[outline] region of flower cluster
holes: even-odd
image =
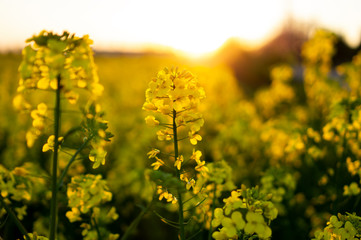
[[[330,74],[332,62],[332,56],[334,55],[335,51],[336,36],[331,32],[324,30],[318,30],[310,40],[305,43],[302,49],[302,54],[304,61],[305,68],[304,71],[304,86],[306,95],[310,105],[314,108],[317,114],[327,114],[331,104],[339,99],[344,95],[344,91],[339,91],[341,90],[338,82],[333,80]]]
[[[295,174],[291,172],[285,168],[271,168],[266,171],[264,175],[261,179],[261,186],[260,188],[261,192],[268,194],[268,193],[272,193],[272,202],[277,203],[281,203],[285,198],[289,200],[292,196],[296,188],[296,179]]]
[[[236,188],[235,184],[233,183],[232,176],[232,168],[228,165],[226,161],[222,160],[214,162],[210,163],[207,163],[206,166],[209,170],[206,174],[202,175],[203,174],[197,174],[197,182],[193,188],[193,193],[201,193],[202,196],[204,196],[204,200],[200,206],[195,209],[195,217],[197,222],[203,223],[206,229],[210,229],[213,211],[213,206],[215,206],[217,199],[221,197],[223,193],[227,191],[231,191]],[[199,201],[198,199],[194,199],[194,201]]]
[[[32,147],[40,135],[44,133],[51,135],[43,147],[43,151],[53,150],[55,136],[49,133],[49,127],[55,124],[53,116],[56,107],[49,103],[49,99],[53,99],[54,93],[60,90],[61,98],[60,97],[61,104],[60,111],[66,114],[66,118],[62,116],[62,127],[72,129],[75,123],[79,122],[68,113],[77,113],[80,108],[83,112],[83,121],[82,125],[84,132],[83,139],[91,139],[90,142],[93,148],[90,153],[89,159],[94,162],[93,168],[97,168],[100,164],[104,164],[106,152],[104,149],[105,144],[112,135],[106,131],[107,127],[107,122],[102,119],[103,113],[99,105],[95,102],[102,93],[104,88],[99,82],[97,71],[94,61],[92,49],[89,47],[92,42],[87,35],[80,38],[65,32],[60,35],[50,32],[43,31],[38,35],[27,40],[28,44],[23,51],[23,59],[19,68],[20,76],[18,92],[13,101],[13,105],[17,109],[30,114],[32,121],[32,126],[26,133],[26,141],[28,147]],[[59,143],[66,139],[59,137]],[[61,131],[60,134],[68,134]],[[37,94],[32,94],[35,90]]]
[[[338,216],[333,215],[330,219],[323,231],[316,231],[313,240],[340,239],[360,239],[361,235],[361,218],[355,214],[351,214],[347,213],[347,215],[338,214]]]
[[[274,67],[271,71],[271,82],[272,80],[271,86],[267,89],[262,90],[257,92],[257,94],[255,97],[255,102],[257,106],[261,111],[263,116],[268,118],[274,115],[283,108],[284,108],[294,101],[295,97],[295,91],[290,85],[293,75],[293,71],[291,67],[287,65],[279,65],[281,66]]]
[[[12,201],[21,202],[27,202],[31,200],[31,184],[29,180],[20,175],[18,171],[14,170],[15,171],[10,171],[1,165],[0,166],[0,190],[1,198],[4,198],[5,203],[9,205]],[[18,218],[22,220],[26,214],[27,205],[19,206],[16,204],[14,208]],[[0,213],[0,217],[4,216],[6,212],[4,208],[1,208]]]
[[[66,213],[66,215],[70,222],[83,221],[81,227],[85,230],[81,231],[85,239],[94,239],[92,236],[97,234],[95,227],[99,227],[98,225],[114,221],[118,218],[118,214],[115,212],[115,208],[113,207],[108,211],[101,209],[101,205],[112,200],[112,193],[109,191],[105,180],[103,180],[101,175],[96,175],[88,174],[86,175],[80,175],[72,178],[67,188],[68,206],[72,209]],[[111,235],[110,239],[117,239],[117,236],[114,235],[107,232],[107,235]],[[84,222],[87,218],[83,217],[87,215],[91,219],[89,223]]]
[[[149,83],[149,87],[146,91],[146,101],[143,106],[144,110],[162,114],[162,115],[171,117],[175,122],[177,128],[184,127],[188,127],[188,137],[191,143],[195,145],[202,139],[198,132],[204,123],[202,116],[198,111],[198,106],[200,102],[205,96],[204,90],[199,85],[196,78],[189,72],[185,71],[180,72],[176,69],[169,70],[166,68],[158,72],[158,76]],[[157,132],[158,138],[160,140],[169,140],[173,139],[173,129],[165,127]],[[151,126],[155,126],[160,124],[159,120],[156,120],[153,115],[146,116],[146,123]]]
[[[258,187],[254,188],[248,189],[243,185],[241,190],[232,191],[230,197],[223,199],[225,204],[223,208],[216,208],[214,212],[214,218],[212,222],[214,228],[219,227],[219,230],[214,232],[212,235],[214,239],[220,240],[233,239],[252,239],[257,236],[260,239],[270,239],[272,232],[269,226],[270,222],[277,217],[278,212],[273,203],[269,201],[271,196],[260,193]]]
[[[151,80],[146,91],[146,101],[143,106],[144,110],[159,114],[159,120],[154,115],[150,115],[145,118],[146,124],[153,127],[158,125],[160,128],[157,132],[158,141],[172,141],[175,145],[174,154],[164,153],[157,149],[152,149],[148,154],[149,158],[155,160],[151,165],[154,170],[159,170],[161,167],[170,169],[174,169],[181,181],[185,182],[187,191],[195,186],[195,179],[186,169],[192,166],[197,173],[205,174],[208,170],[203,159],[201,161],[202,152],[194,149],[192,154],[187,160],[184,155],[178,153],[178,144],[181,140],[188,139],[193,146],[203,139],[198,133],[204,122],[202,116],[199,112],[198,107],[200,102],[205,96],[204,90],[199,85],[198,81],[190,72],[184,71],[178,71],[178,69],[168,69],[166,68],[158,72],[157,77]],[[165,198],[169,202],[176,203],[177,199],[160,185],[157,190],[160,195],[160,199]],[[167,161],[164,157],[168,158]]]
[[[263,130],[260,136],[261,140],[267,145],[266,153],[269,158],[272,165],[277,165],[281,161],[287,165],[300,165],[300,158],[301,154],[305,151],[305,145],[302,138],[300,133],[291,129],[285,129],[277,125],[281,123],[277,121],[268,121],[264,126]]]
[[[101,105],[92,103],[91,104],[87,104],[83,110],[83,114],[84,116],[83,121],[81,125],[85,134],[85,139],[91,141],[92,148],[89,154],[89,159],[93,164],[92,168],[97,168],[101,165],[105,165],[105,158],[107,154],[105,149],[106,145],[114,135],[107,131],[108,128],[107,121],[103,119],[104,113],[101,109]]]

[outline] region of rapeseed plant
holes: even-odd
[[[76,158],[89,147],[89,160],[93,162],[93,168],[104,165],[106,153],[105,148],[106,144],[113,135],[107,131],[107,122],[103,118],[103,113],[100,106],[97,102],[98,97],[102,94],[104,88],[99,81],[90,45],[92,42],[87,35],[80,38],[65,32],[60,35],[50,32],[42,31],[41,33],[27,40],[28,45],[23,50],[23,59],[19,68],[20,76],[18,92],[13,101],[14,107],[22,112],[30,114],[32,121],[32,126],[26,133],[26,142],[28,147],[32,147],[41,134],[48,134],[47,142],[42,147],[43,152],[52,151],[51,190],[52,188],[49,237],[50,240],[56,239],[57,229],[57,201],[59,188],[63,185],[63,182],[69,168]],[[58,165],[59,151],[64,151],[65,148],[76,149],[59,177]],[[71,135],[80,136],[80,147],[72,141],[67,141]],[[74,220],[74,215],[69,219]],[[82,116],[81,121],[78,116]]]
[[[157,136],[159,141],[173,142],[173,150],[169,152],[153,149],[148,153],[149,159],[156,159],[151,165],[155,171],[163,171],[172,173],[168,177],[157,183],[157,192],[159,195],[159,200],[163,199],[174,204],[178,203],[178,216],[179,238],[185,240],[184,198],[185,192],[195,187],[196,181],[195,177],[197,172],[204,174],[208,171],[204,160],[201,160],[202,154],[200,150],[194,150],[191,156],[187,159],[179,150],[180,148],[179,143],[183,140],[188,139],[191,145],[195,146],[203,138],[198,133],[204,122],[201,114],[198,109],[199,103],[205,96],[204,90],[199,84],[194,76],[189,71],[179,71],[177,68],[171,69],[166,68],[158,72],[157,76],[151,80],[146,91],[146,100],[143,106],[144,110],[160,115],[158,120],[152,115],[147,116],[145,120],[148,125],[153,127],[158,126]],[[170,178],[175,178],[175,183],[171,184],[167,183]]]

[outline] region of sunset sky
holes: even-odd
[[[25,45],[24,40],[44,29],[61,33],[63,29],[81,36],[88,33],[94,41],[94,48],[98,50],[137,50],[145,47],[161,45],[194,54],[201,54],[215,50],[231,37],[237,37],[247,44],[256,46],[279,30],[283,23],[290,16],[299,21],[327,28],[344,35],[347,41],[355,46],[361,40],[361,0],[224,0],[220,1],[204,0],[94,0],[65,0],[61,1],[45,0],[0,0],[0,50],[21,48]]]

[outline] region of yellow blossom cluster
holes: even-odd
[[[196,194],[200,193],[200,195],[205,196],[205,200],[195,209],[195,217],[196,221],[204,224],[205,229],[210,229],[213,211],[212,205],[214,204],[215,199],[220,198],[224,192],[234,190],[236,187],[232,179],[232,169],[225,160],[221,160],[205,164],[208,170],[205,174],[197,173],[197,182],[191,180],[194,179],[185,179],[188,181],[187,188],[193,188],[193,193]],[[195,203],[200,200],[194,199]]]
[[[93,168],[96,168],[105,163],[106,152],[104,148],[109,139],[112,135],[106,131],[107,127],[107,121],[103,120],[103,113],[99,104],[96,103],[97,98],[101,96],[104,88],[99,82],[97,71],[94,61],[92,49],[89,47],[92,42],[87,35],[80,38],[65,32],[60,35],[50,32],[43,31],[39,34],[27,40],[28,44],[23,51],[23,60],[19,67],[20,76],[18,92],[13,101],[14,107],[19,110],[29,112],[32,120],[32,126],[26,133],[26,141],[28,147],[32,147],[37,139],[40,135],[49,131],[49,127],[55,124],[53,115],[55,110],[51,101],[56,91],[60,91],[60,97],[61,105],[59,102],[61,112],[76,112],[80,109],[83,113],[83,119],[81,126],[84,131],[83,142],[90,142],[92,147],[89,156],[90,161],[94,162]],[[54,149],[54,135],[50,135],[47,141],[43,146],[43,152]],[[69,119],[61,118],[63,126],[74,125],[73,120],[68,113]],[[34,110],[30,101],[38,100],[38,98],[44,101],[36,105],[37,106]],[[65,140],[62,136],[58,138],[60,144]],[[71,124],[64,124],[68,120]],[[34,91],[38,93],[35,98]],[[62,99],[67,99],[65,103]]]
[[[315,237],[311,240],[315,240],[338,239],[358,239],[361,237],[360,233],[361,229],[361,218],[355,214],[351,214],[347,213],[347,215],[338,214],[338,216],[332,215],[327,223],[327,226],[323,230],[319,230],[315,232]]]
[[[199,85],[196,78],[189,72],[185,71],[180,72],[178,69],[168,69],[166,68],[158,72],[157,77],[151,80],[146,91],[146,101],[143,106],[144,110],[162,114],[162,115],[167,116],[174,120],[176,124],[176,128],[184,127],[188,127],[188,136],[191,143],[195,145],[202,140],[201,136],[197,133],[204,124],[204,120],[198,110],[198,106],[200,102],[205,96],[204,90]],[[158,131],[157,134],[159,140],[171,140],[173,137],[173,129],[165,127],[165,128]],[[146,123],[151,126],[155,126],[160,124],[160,121],[155,119],[153,115],[146,116]],[[169,124],[172,122],[164,123],[165,124]]]
[[[92,40],[86,35],[80,38],[65,32],[61,35],[54,34],[50,32],[43,31],[38,35],[27,40],[28,43],[32,43],[25,47],[23,51],[23,60],[19,68],[20,76],[18,91],[20,93],[30,89],[54,90],[58,88],[57,78],[60,76],[62,80],[61,85],[62,90],[70,103],[75,104],[79,96],[76,89],[85,89],[91,92],[95,96],[101,95],[103,88],[99,83],[99,78],[98,78],[91,48]]]
[[[96,230],[93,222],[98,222],[100,218],[105,218],[104,222],[110,222],[115,221],[118,217],[114,207],[107,211],[102,208],[102,204],[111,201],[112,195],[108,188],[105,180],[103,180],[101,175],[96,175],[89,174],[85,175],[79,175],[72,178],[67,188],[68,206],[71,210],[65,213],[70,222],[80,221],[84,223],[80,224],[83,229],[82,233],[85,239],[94,239],[90,236],[97,236]],[[106,233],[112,237],[106,239],[118,239],[119,235],[116,234]],[[88,224],[88,220],[89,216],[91,220]],[[82,218],[87,215],[87,218]]]
[[[281,208],[280,204],[284,199],[289,200],[290,196],[293,196],[293,192],[295,191],[296,187],[297,180],[295,174],[293,173],[285,167],[274,167],[268,169],[264,174],[264,175],[261,179],[260,191],[265,194],[272,194],[272,199],[271,197],[272,202],[276,205],[280,213]]]
[[[164,198],[167,202],[171,202],[173,204],[177,203],[177,198],[172,194],[168,192],[169,191],[162,188],[164,187],[160,186],[157,186],[157,194],[159,194],[159,200],[162,200]]]
[[[217,231],[213,232],[212,237],[217,240],[239,239],[247,236],[247,238],[253,237],[257,237],[260,239],[269,239],[272,234],[271,228],[269,226],[270,222],[276,218],[278,213],[277,209],[274,206],[268,199],[269,197],[260,193],[258,188],[247,189],[244,185],[242,188],[236,191],[232,191],[230,197],[222,200],[225,204],[223,208],[216,208],[214,212],[214,218],[211,225],[215,228],[219,228]]]
[[[156,159],[151,165],[154,170],[158,170],[162,167],[170,169],[174,166],[177,177],[184,182],[187,190],[195,186],[195,180],[188,170],[183,170],[193,165],[195,171],[204,174],[208,171],[204,160],[201,160],[202,152],[194,149],[192,154],[187,160],[183,155],[178,153],[178,145],[181,140],[189,139],[190,145],[195,145],[203,139],[198,133],[204,122],[203,118],[198,109],[200,101],[206,96],[203,89],[199,84],[196,78],[189,71],[180,71],[176,68],[171,70],[165,68],[158,72],[156,77],[151,80],[146,91],[146,100],[143,106],[143,110],[149,111],[158,115],[149,115],[144,119],[148,126],[161,128],[156,132],[158,140],[163,141],[173,141],[174,145],[174,154],[162,153],[157,149],[153,149],[148,153],[149,159]],[[158,186],[158,193],[161,199],[165,198],[169,202],[175,203],[177,200],[172,194],[165,190],[160,186]]]
[[[79,97],[79,92],[83,89],[90,91],[92,96],[99,96],[99,88],[102,88],[97,75],[92,52],[89,45],[93,42],[86,36],[80,38],[65,32],[61,35],[57,35],[50,32],[43,31],[38,35],[26,40],[29,44],[23,50],[23,60],[19,67],[20,76],[19,85],[17,91],[18,92],[13,101],[14,107],[19,110],[31,110],[30,99],[27,99],[32,90],[41,89],[39,90],[53,91],[58,88],[58,78],[61,78],[61,90],[64,94],[64,96],[71,104],[75,104]],[[44,128],[44,124],[48,111],[48,105],[45,103],[39,103],[37,108],[31,111],[31,116],[33,120],[33,129],[27,133],[27,143],[30,148],[33,145],[34,141]]]
[[[294,89],[290,86],[290,82],[293,76],[293,71],[291,67],[287,65],[281,65],[274,67],[271,71],[271,86],[268,88],[257,92],[255,98],[255,102],[257,106],[261,111],[262,115],[268,118],[275,115],[277,112],[282,110],[282,107],[284,107],[291,103],[295,100],[295,93]]]
[[[280,160],[284,161],[284,163],[292,165],[299,165],[299,158],[301,154],[305,151],[305,145],[301,136],[299,133],[295,132],[291,134],[286,131],[282,129],[275,127],[273,122],[268,122],[265,126],[264,130],[261,133],[260,137],[263,142],[269,145],[266,152],[270,159],[272,165],[276,165]]]
[[[3,198],[5,203],[9,205],[14,201],[19,202],[25,202],[31,200],[31,188],[30,181],[19,174],[19,171],[11,171],[7,170],[4,166],[0,165],[0,192],[1,198]],[[18,204],[14,205],[14,209],[18,218],[22,220],[26,214],[27,207],[26,205],[20,206]],[[6,213],[5,209],[1,207],[0,213],[0,217],[4,216]]]
[[[89,212],[93,207],[96,207],[102,203],[110,201],[112,197],[112,193],[108,189],[106,185],[106,181],[102,179],[101,175],[96,175],[89,174],[85,175],[81,175],[73,177],[67,188],[68,204],[71,210],[66,213],[66,215],[71,222],[77,221],[81,221],[81,214],[85,214]]]
[[[304,61],[305,68],[304,71],[304,87],[308,102],[315,110],[315,114],[327,114],[332,103],[342,98],[345,93],[340,87],[338,82],[331,79],[330,73],[331,69],[332,57],[335,52],[335,47],[336,37],[333,33],[321,29],[316,31],[311,39],[305,43],[302,49],[302,54]]]

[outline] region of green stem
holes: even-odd
[[[211,210],[212,212],[210,224],[210,227],[208,235],[208,240],[211,240],[212,238],[212,230],[213,232],[212,225],[212,221],[214,218],[214,214],[216,197],[216,187],[217,187],[216,183],[214,183],[214,187],[213,194],[214,194],[212,204]]]
[[[10,217],[14,222],[20,231],[24,236],[26,240],[31,240],[25,228],[16,216],[11,207],[6,204],[3,197],[0,194],[0,199],[1,203],[4,207],[6,211]]]
[[[147,205],[147,207],[142,210],[139,214],[136,219],[134,219],[122,237],[121,240],[125,240],[128,239],[128,238],[136,228],[143,217],[149,210],[153,204],[155,199],[153,195],[153,198],[151,202]]]
[[[94,226],[96,230],[98,236],[98,240],[102,240],[102,239],[98,225],[96,221],[95,216],[94,218],[90,218],[93,220]]]
[[[57,183],[58,158],[59,141],[58,140],[59,136],[61,108],[60,110],[60,94],[61,88],[60,81],[61,83],[61,78],[60,73],[57,77],[57,86],[55,99],[54,120],[54,137],[55,135],[54,144],[54,148],[52,166],[52,194],[50,210],[50,229],[49,240],[55,240],[56,236],[57,228],[57,210],[58,212],[57,203],[57,194],[58,190]]]
[[[59,189],[62,185],[63,184],[63,180],[68,170],[71,165],[75,160],[77,156],[87,145],[90,141],[91,141],[92,137],[89,137],[77,150],[72,157],[66,166],[58,180],[57,188]]]
[[[182,194],[180,189],[178,189],[178,193],[179,217],[179,234],[180,240],[184,240],[185,239],[184,222],[183,201],[182,203]],[[177,131],[176,118],[176,112],[173,108],[173,117],[172,115],[173,121],[173,129],[174,145],[175,161],[177,160],[179,156],[178,147]],[[177,177],[179,180],[180,174],[180,172],[177,168],[176,170]]]

